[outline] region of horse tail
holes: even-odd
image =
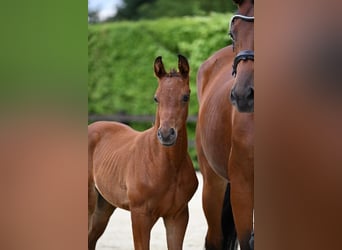
[[[230,198],[230,185],[228,182],[227,187],[225,193],[223,207],[222,212],[221,221],[223,236],[223,249],[226,250],[236,250],[237,248],[238,243],[236,230],[234,221],[233,216],[231,203]]]

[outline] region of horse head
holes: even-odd
[[[230,101],[236,107],[239,112],[247,112],[251,113],[254,112],[254,0],[233,0],[238,6],[238,11],[232,18],[230,22],[230,27],[229,34],[233,42],[233,49],[235,56],[232,73],[235,79],[230,94]]]
[[[188,108],[190,96],[189,77],[189,65],[187,60],[183,55],[178,55],[178,71],[173,69],[168,73],[166,72],[162,61],[162,57],[160,56],[155,59],[154,66],[154,73],[158,80],[158,87],[155,93],[154,99],[157,104],[156,125],[158,127],[157,132],[157,137],[160,143],[165,146],[171,146],[175,144],[179,130],[182,129],[186,129],[185,127],[188,114]]]

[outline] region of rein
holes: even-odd
[[[235,76],[236,76],[237,72],[237,67],[240,61],[245,61],[249,60],[254,61],[254,51],[250,50],[243,50],[239,52],[234,59],[234,61],[232,67],[232,75]],[[238,14],[233,16],[232,17],[230,21],[230,26],[229,30],[231,30],[233,23],[235,19],[241,19],[244,21],[249,22],[253,22],[254,24],[254,16],[246,16]]]

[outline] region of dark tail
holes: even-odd
[[[223,233],[223,249],[226,250],[236,250],[238,244],[237,235],[235,227],[230,199],[230,185],[228,182],[225,194],[221,220],[222,229]]]

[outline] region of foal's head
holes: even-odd
[[[232,73],[235,78],[235,81],[231,90],[230,99],[233,105],[241,112],[254,112],[254,0],[233,0],[238,6],[238,12],[231,18],[229,34],[233,41],[233,45],[235,56]]]
[[[160,143],[165,146],[172,146],[176,141],[178,132],[181,128],[185,128],[186,121],[188,113],[188,108],[190,96],[189,77],[189,65],[187,60],[183,55],[178,55],[178,72],[172,69],[168,74],[165,70],[162,60],[160,56],[155,59],[154,68],[155,75],[158,79],[158,87],[155,94],[154,99],[157,104],[156,126],[158,126],[157,137]]]

